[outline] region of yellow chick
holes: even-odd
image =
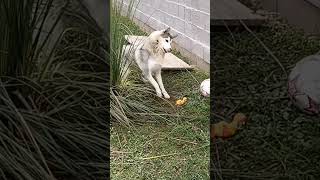
[[[187,102],[187,98],[185,97],[184,97],[181,99],[176,100],[176,106],[182,106]]]
[[[247,117],[242,113],[237,113],[234,117],[231,123],[228,123],[224,121],[211,125],[210,130],[210,134],[211,138],[220,137],[224,139],[227,138],[232,137],[236,132],[239,128],[240,126],[245,124],[247,120]]]

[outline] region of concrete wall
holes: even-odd
[[[281,15],[280,16],[288,20],[288,23],[300,28],[301,28],[307,33],[313,35],[320,35],[320,0],[262,0],[262,4],[263,8],[269,11],[277,12]]]
[[[178,34],[178,36],[175,40],[176,48],[182,54],[194,61],[190,62],[203,68],[208,69],[210,61],[210,0],[140,0],[140,2],[137,6],[134,16],[135,19],[139,21],[141,26],[148,26],[148,31],[163,29],[169,26],[171,27],[174,33]],[[123,0],[124,4],[127,5],[130,0]],[[139,0],[133,0],[138,2]]]

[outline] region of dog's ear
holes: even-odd
[[[163,34],[168,34],[171,28],[169,27],[163,31]]]
[[[172,36],[171,35],[171,39],[173,39],[177,37],[179,35],[177,34]]]

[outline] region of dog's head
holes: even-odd
[[[174,36],[170,34],[170,27],[167,27],[169,28],[163,30],[157,31],[156,31],[154,35],[156,43],[157,43],[158,47],[162,49],[165,53],[171,52],[172,50],[171,44],[173,39],[178,36],[176,35]]]

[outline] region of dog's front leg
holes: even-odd
[[[154,87],[156,91],[156,93],[158,97],[162,97],[162,94],[158,84],[152,76],[150,73],[146,78]]]
[[[155,73],[155,77],[159,85],[162,92],[162,93],[166,99],[169,99],[170,97],[166,90],[165,89],[162,81],[161,70],[160,70]]]

